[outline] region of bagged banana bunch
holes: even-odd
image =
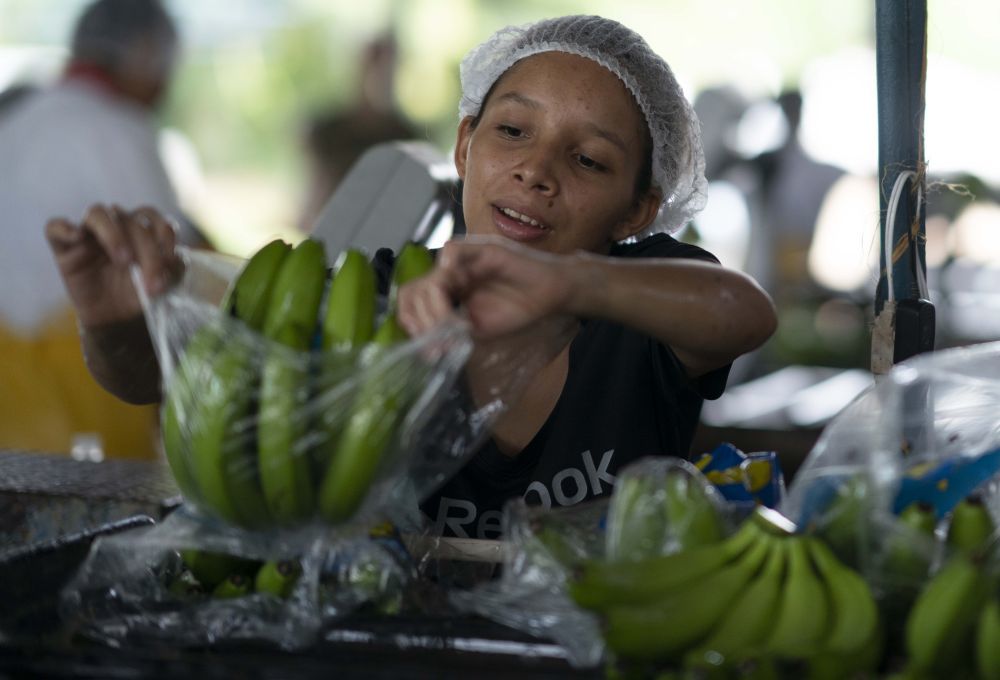
[[[781,510],[800,524],[825,536],[841,557],[878,579],[897,543],[921,543],[924,563],[931,559],[927,525],[939,522],[970,494],[996,481],[1000,468],[1000,342],[919,355],[895,368],[877,384],[861,395],[827,426],[790,486]]]
[[[314,644],[330,622],[364,608],[382,616],[399,613],[414,572],[413,562],[393,528],[382,525],[365,532],[325,535],[310,531],[252,532],[229,525],[212,527],[190,513],[174,512],[160,524],[98,539],[80,569],[61,594],[61,611],[69,632],[112,646],[128,643],[151,643],[203,647],[223,641],[268,641],[286,650],[302,649]]]
[[[834,523],[833,533],[841,533],[852,515],[865,522],[883,520],[891,525],[908,506],[927,504],[939,520],[975,489],[1000,474],[1000,342],[923,354],[899,365],[849,405],[827,426],[790,486],[781,510],[801,524],[821,528]],[[856,547],[859,561],[868,558],[871,546],[863,543]]]
[[[826,542],[839,558],[862,573],[872,589],[886,624],[884,666],[890,670],[908,669],[917,677],[1000,677],[1000,667],[981,657],[997,648],[1000,638],[991,627],[997,565],[994,523],[997,513],[996,493],[1000,468],[1000,344],[992,343],[920,355],[898,366],[831,421],[791,485],[781,510]]]
[[[294,247],[277,240],[261,248],[227,281],[211,257],[188,252],[185,278],[178,287],[144,305],[163,373],[162,444],[168,463],[186,500],[205,516],[222,523],[253,530],[268,530],[314,523],[337,525],[350,521],[369,523],[424,495],[429,476],[420,455],[434,458],[433,474],[447,478],[486,430],[489,418],[472,418],[477,407],[460,400],[455,382],[472,349],[464,325],[457,323],[416,339],[409,339],[396,320],[394,295],[401,285],[427,272],[433,263],[429,250],[410,243],[397,256],[388,302],[376,294],[376,274],[366,255],[354,249],[343,252],[329,275],[325,252],[320,242],[308,239]],[[419,479],[406,479],[409,466],[424,470]]]
[[[611,497],[551,510],[527,506],[520,500],[508,503],[504,513],[504,548],[501,578],[465,592],[455,591],[450,599],[456,606],[538,636],[555,640],[563,647],[571,664],[587,667],[601,662],[605,649],[599,617],[581,605],[575,596],[578,591],[602,590],[604,578],[613,578],[614,573],[646,560],[722,541],[740,510],[726,503],[713,485],[690,463],[677,459],[651,457],[634,462],[619,473]]]
[[[231,526],[210,526],[188,513],[174,512],[159,524],[96,539],[84,563],[61,593],[60,612],[70,634],[83,636],[110,646],[141,642],[203,647],[223,640],[266,640],[288,650],[305,648],[315,640],[323,616],[319,604],[323,560],[336,546],[318,536],[288,536],[277,533],[250,532]]]

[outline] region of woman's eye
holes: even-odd
[[[516,127],[508,125],[499,125],[498,130],[506,136],[513,138],[520,138],[523,134],[522,130]]]
[[[580,165],[585,168],[595,170],[602,170],[605,168],[602,164],[586,155],[580,154],[577,158]]]

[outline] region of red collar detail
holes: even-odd
[[[66,67],[63,74],[63,81],[83,81],[109,93],[120,96],[124,94],[114,81],[111,75],[103,68],[95,64],[81,61],[72,61]]]

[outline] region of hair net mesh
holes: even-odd
[[[652,181],[663,193],[664,199],[656,219],[638,238],[659,232],[672,232],[680,228],[704,207],[706,200],[705,164],[697,118],[667,63],[651,49],[641,36],[617,22],[597,16],[567,16],[500,30],[466,56],[461,65],[462,95],[459,106],[460,117],[478,115],[487,93],[499,77],[519,60],[542,52],[559,51],[578,55],[595,61],[617,76],[633,95],[648,124],[652,142]]]

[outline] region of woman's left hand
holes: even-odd
[[[436,267],[426,276],[412,282],[399,291],[398,320],[411,335],[420,335],[446,320],[457,317],[456,304],[464,309],[475,336],[484,339],[494,338],[522,330],[547,317],[566,315],[574,291],[572,258],[544,253],[504,240],[492,238],[468,238],[447,243],[439,255]]]

